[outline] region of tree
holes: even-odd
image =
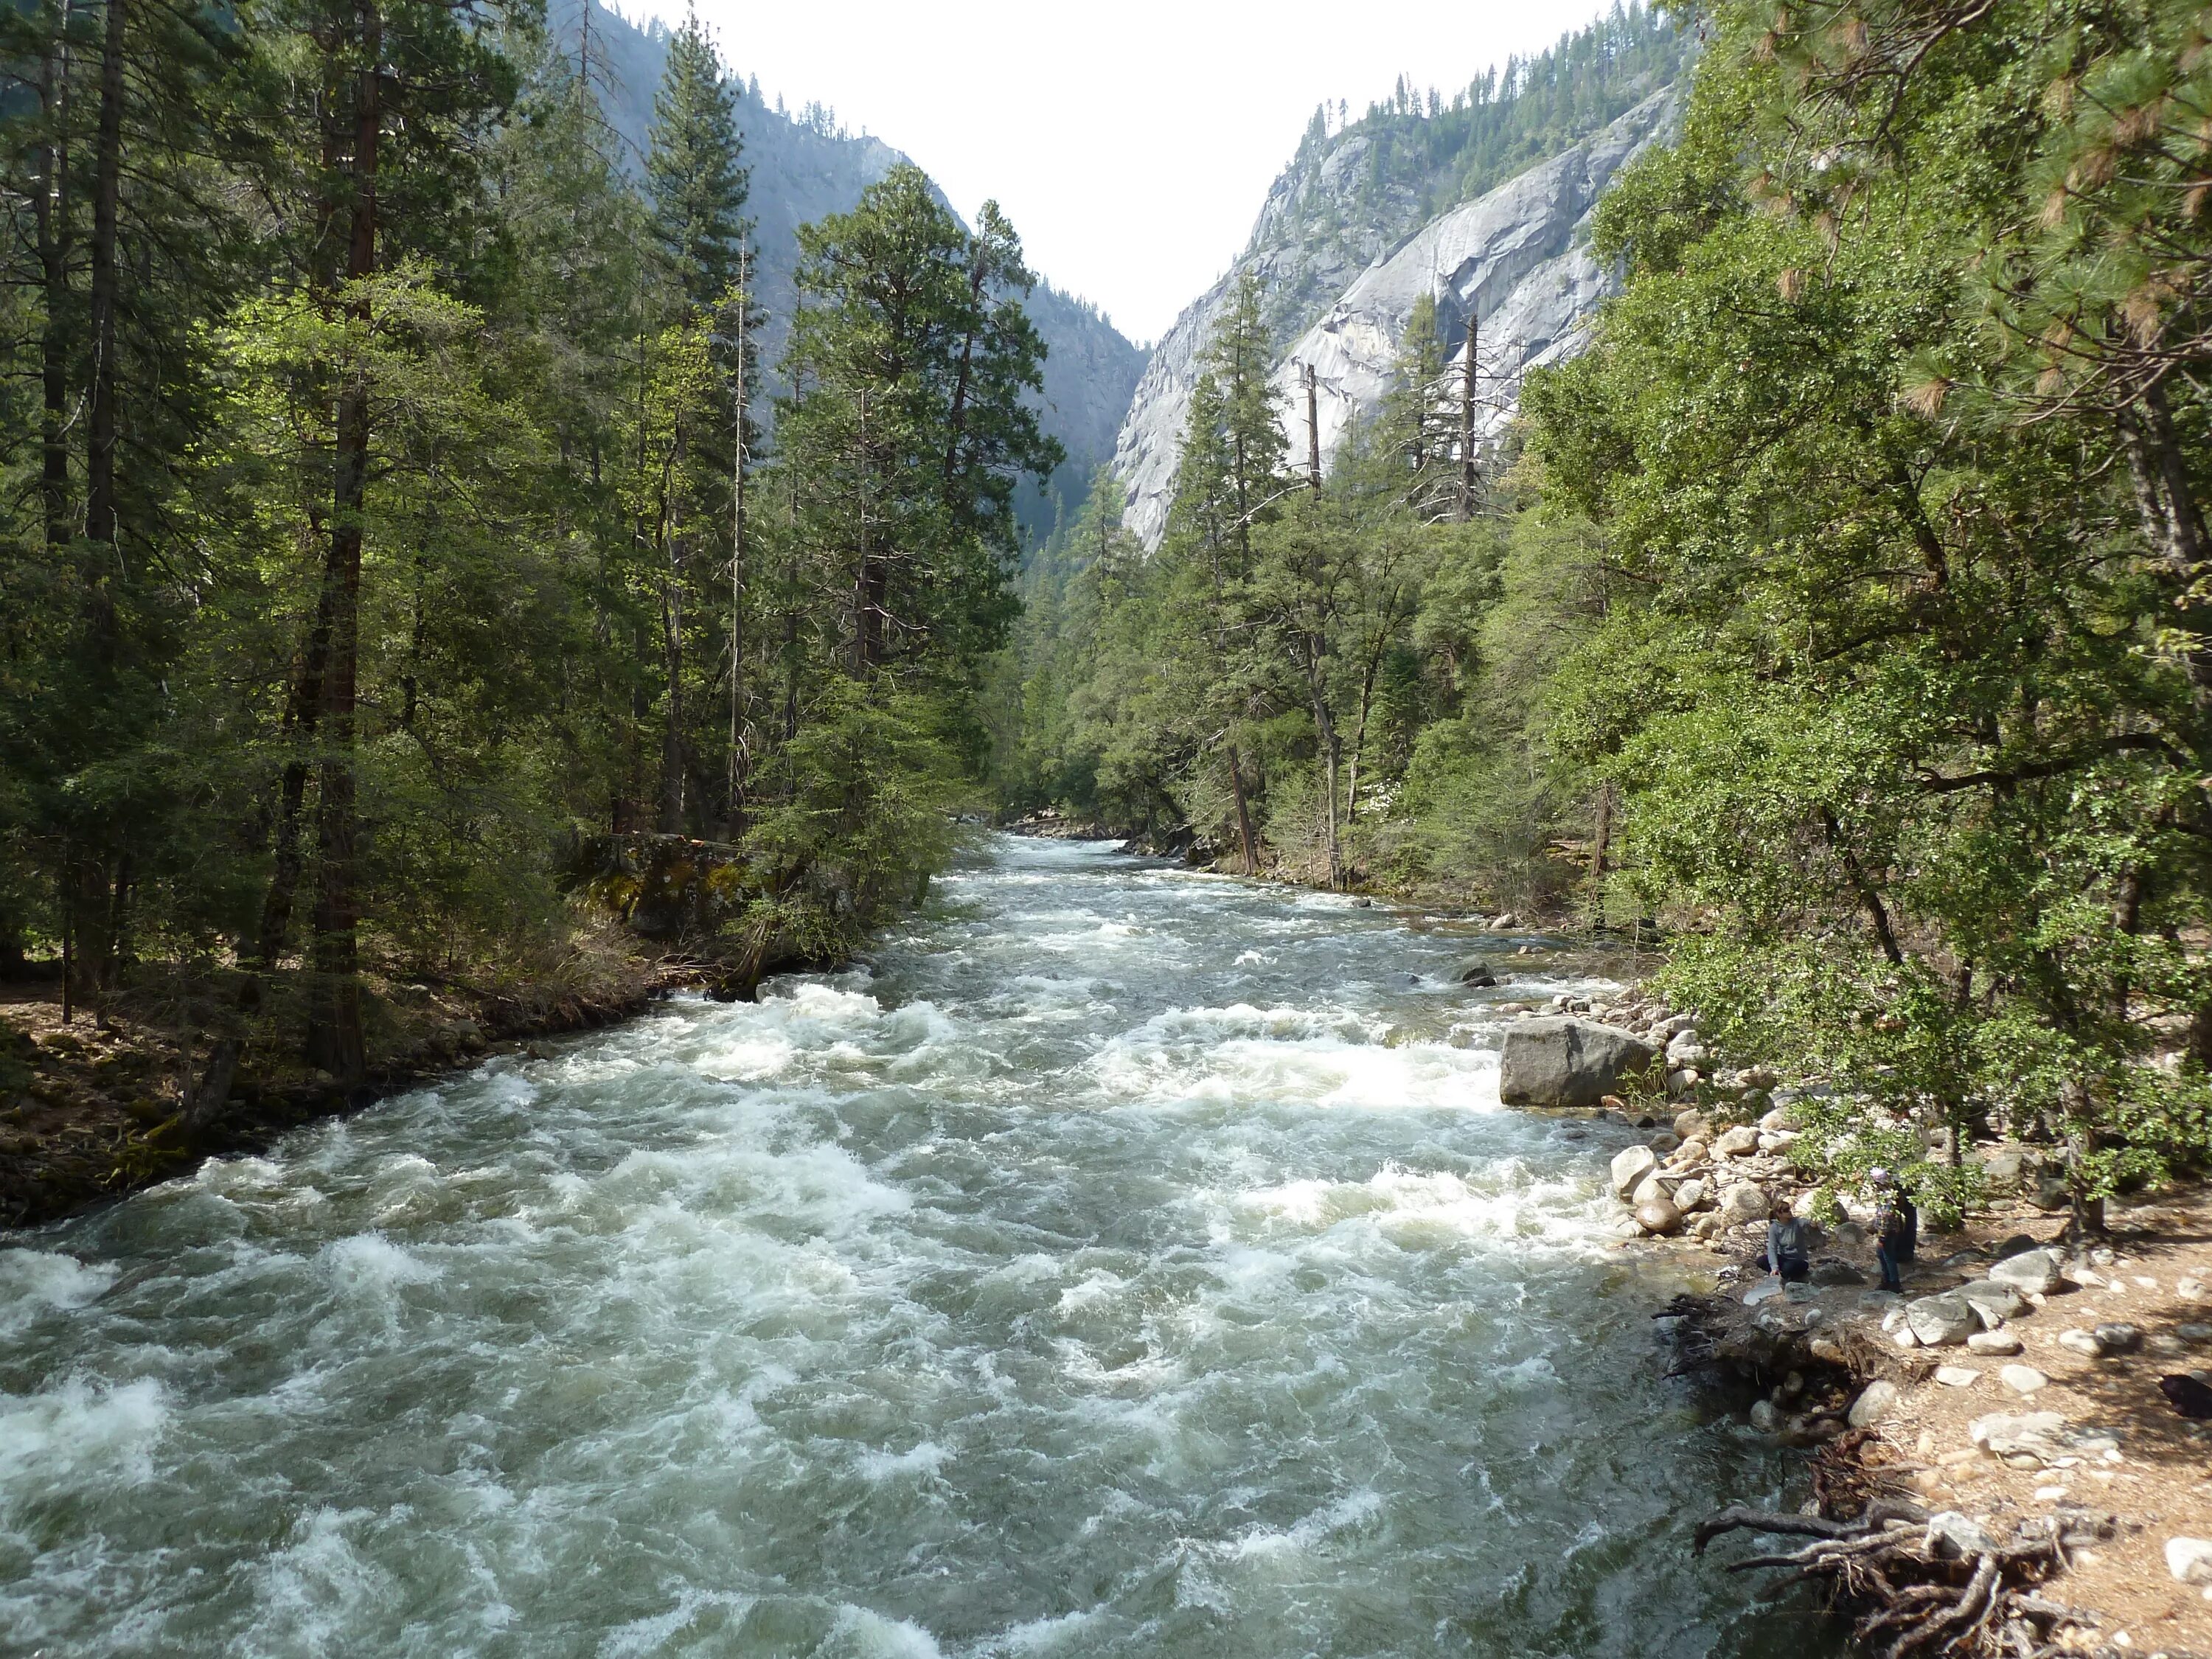
[[[751,227],[744,214],[750,184],[737,123],[737,95],[695,10],[670,40],[662,82],[656,94],[646,165],[654,240],[683,302],[700,313],[717,306],[738,283]]]

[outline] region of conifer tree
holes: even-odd
[[[744,215],[750,185],[737,119],[737,95],[695,10],[670,40],[663,81],[656,93],[647,171],[654,238],[683,301],[698,313],[715,307],[736,283],[751,226]]]

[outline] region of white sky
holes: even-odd
[[[1098,304],[1132,339],[1154,341],[1242,250],[1268,184],[1288,161],[1316,103],[1347,100],[1355,118],[1402,73],[1445,95],[1511,53],[1531,54],[1599,14],[1599,0],[1129,0],[1110,8],[1034,0],[697,0],[728,64],[795,112],[811,99],[831,106],[847,128],[871,132],[914,157],[965,216],[994,196],[1023,237],[1033,270]],[[683,0],[648,0],[647,9],[675,25],[683,16]]]

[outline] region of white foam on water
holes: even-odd
[[[629,1622],[605,1635],[597,1650],[599,1659],[637,1659],[657,1652],[693,1623],[701,1612],[712,1608],[747,1611],[757,1603],[757,1596],[685,1589],[667,1613]]]
[[[958,896],[881,942],[872,970],[776,980],[757,1005],[689,1000],[535,1061],[500,1060],[73,1223],[0,1260],[0,1322],[15,1333],[0,1399],[0,1566],[28,1565],[0,1596],[0,1642],[77,1659],[138,1649],[267,1654],[473,1652],[525,1658],[731,1652],[932,1659],[941,1653],[1227,1659],[1354,1650],[1413,1658],[1592,1650],[1583,1620],[1630,1578],[1648,1629],[1717,1630],[1673,1552],[1596,1550],[1568,1583],[1565,1545],[1595,1509],[1659,1538],[1668,1507],[1707,1498],[1732,1441],[1680,1458],[1656,1437],[1632,1464],[1576,1438],[1577,1421],[1646,1412],[1635,1320],[1608,1306],[1603,1137],[1571,1147],[1548,1125],[1497,1109],[1495,1055],[1431,1038],[1486,1016],[1407,980],[1460,947],[1313,900],[1054,846],[948,877]],[[162,1262],[160,1282],[94,1305],[118,1276],[103,1261]]]
[[[86,1307],[122,1275],[117,1269],[105,1265],[83,1263],[69,1255],[24,1249],[0,1249],[0,1340],[5,1339],[52,1311]]]
[[[172,1413],[166,1389],[157,1380],[143,1379],[113,1385],[74,1376],[51,1390],[23,1397],[0,1394],[0,1514],[22,1503],[43,1501],[81,1486],[103,1487],[138,1484],[152,1478],[151,1453],[171,1420]]]
[[[932,1441],[925,1439],[906,1453],[891,1454],[878,1450],[865,1451],[857,1461],[858,1473],[873,1485],[909,1475],[933,1475],[954,1457],[952,1452]]]
[[[840,1608],[830,1634],[817,1650],[825,1659],[942,1659],[942,1650],[931,1633],[910,1621],[888,1619],[866,1608],[848,1604]]]
[[[1015,1656],[1048,1654],[1079,1642],[1098,1621],[1100,1616],[1095,1609],[1079,1609],[1062,1614],[1024,1621],[981,1640],[971,1650],[979,1656]]]
[[[318,1255],[318,1265],[329,1284],[349,1297],[380,1301],[404,1287],[431,1283],[441,1277],[443,1269],[425,1261],[378,1231],[342,1238],[325,1246]]]
[[[363,1509],[343,1510],[325,1506],[310,1510],[297,1519],[288,1541],[261,1563],[255,1575],[260,1624],[240,1645],[240,1652],[274,1656],[299,1653],[317,1656],[344,1650],[346,1639],[371,1609],[390,1604],[399,1587],[392,1572],[359,1551],[348,1531],[373,1521],[373,1512]]]
[[[1284,1556],[1311,1549],[1342,1533],[1366,1526],[1381,1516],[1384,1506],[1382,1496],[1370,1489],[1350,1493],[1284,1529],[1258,1527],[1248,1529],[1211,1552],[1234,1559]]]

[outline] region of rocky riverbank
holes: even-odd
[[[1731,1510],[1699,1529],[1698,1546],[1744,1533],[1788,1541],[1729,1564],[1741,1571],[1773,1567],[1818,1583],[1874,1652],[2212,1655],[2212,1195],[2196,1188],[2111,1206],[2107,1239],[2083,1249],[2065,1242],[2064,1196],[2031,1147],[1995,1144],[1960,1149],[1979,1166],[1985,1202],[1956,1231],[1927,1236],[1899,1295],[1881,1291],[1863,1194],[1823,1188],[1799,1152],[1808,1094],[1760,1070],[1729,1070],[1705,1048],[1695,1018],[1632,988],[1607,1000],[1563,997],[1504,1033],[1500,1094],[1510,1104],[1595,1109],[1637,1131],[1608,1168],[1624,1249],[1667,1255],[1707,1288],[1679,1297],[1659,1317],[1669,1366],[1749,1393],[1746,1429],[1811,1451],[1814,1498],[1798,1515]],[[1809,1282],[1784,1285],[1759,1267],[1770,1218],[1821,1215]]]

